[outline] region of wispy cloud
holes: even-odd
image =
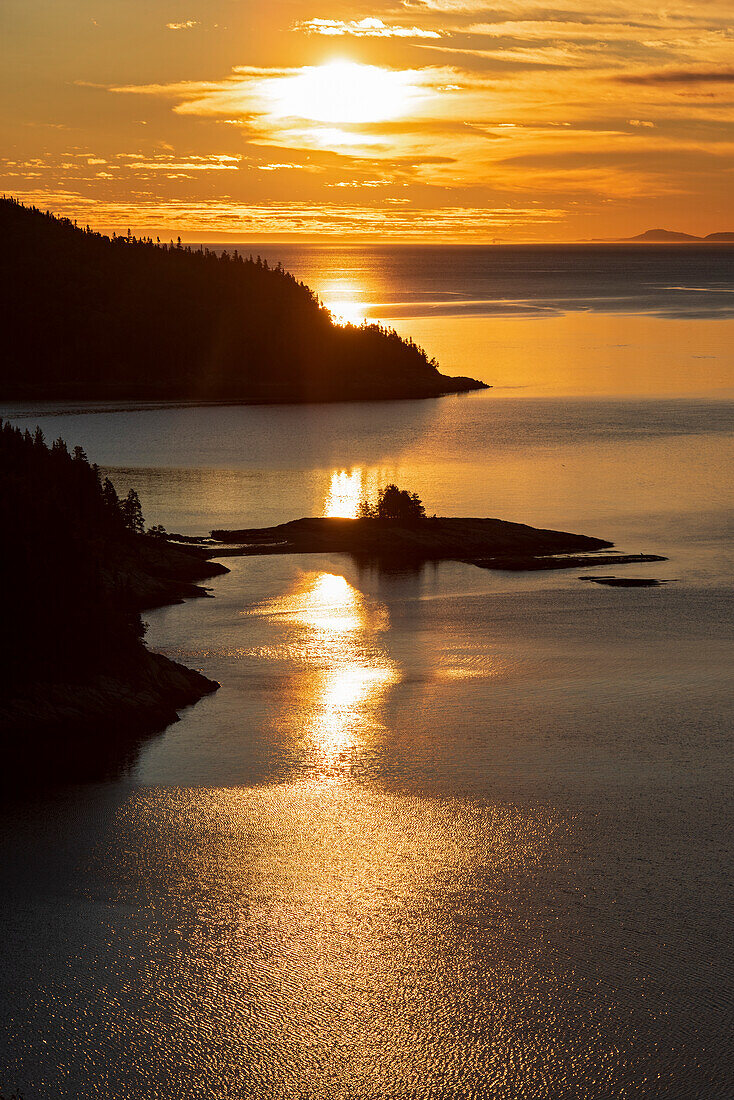
[[[116,106],[108,112],[111,130],[86,124],[64,139],[51,130],[9,145],[15,159],[0,174],[11,185],[92,196],[109,204],[133,197],[149,217],[192,219],[199,208],[203,226],[217,217],[249,234],[274,224],[267,207],[277,210],[283,232],[317,233],[339,223],[335,199],[346,198],[345,233],[381,232],[379,211],[393,210],[388,232],[411,236],[438,232],[455,237],[533,234],[543,224],[548,235],[569,235],[587,219],[577,236],[628,235],[664,218],[681,225],[680,211],[691,210],[690,231],[708,231],[694,220],[731,209],[734,144],[731,129],[734,36],[730,0],[604,0],[595,6],[581,0],[550,4],[545,0],[371,0],[319,6],[319,0],[293,0],[287,5],[261,5],[254,37],[207,36],[212,46],[198,71],[190,54],[178,80],[134,80],[123,56],[114,66]],[[87,117],[107,118],[101,86],[79,83],[72,94],[91,98]],[[210,23],[184,19],[166,24],[171,31],[208,31]],[[244,64],[230,69],[231,50],[238,44]],[[493,217],[504,210],[505,225],[495,231]],[[133,97],[147,97],[144,118]],[[39,146],[57,151],[34,160]],[[146,73],[166,72],[146,62]],[[181,3],[179,14],[198,14]]]
[[[132,169],[142,169],[148,171],[170,171],[174,170],[190,172],[195,171],[200,172],[230,170],[237,170],[243,157],[226,154],[194,155],[181,158],[164,154],[158,154],[148,158],[136,158],[132,160],[125,158],[128,162],[128,167]]]
[[[319,164],[324,168],[323,187],[350,186],[355,164],[363,163],[366,178],[451,190],[458,199],[461,189],[480,187],[494,196],[535,191],[557,200],[558,195],[627,199],[640,192],[650,197],[684,189],[689,163],[681,157],[679,169],[671,174],[670,162],[654,158],[698,148],[690,117],[685,137],[676,138],[673,127],[676,113],[691,112],[691,105],[664,104],[668,124],[663,134],[656,134],[653,157],[648,131],[654,129],[662,107],[639,94],[634,101],[638,109],[647,106],[653,117],[629,119],[629,95],[618,71],[602,66],[571,65],[549,96],[548,72],[536,69],[482,73],[455,66],[430,66],[402,70],[349,65],[344,74],[338,66],[295,69],[238,68],[220,81],[194,81],[169,84],[113,87],[116,94],[140,94],[169,99],[177,115],[237,123],[249,149],[283,150],[288,156],[268,156],[266,164]],[[724,158],[732,146],[718,135],[717,157]],[[357,80],[358,96],[347,85],[341,93],[338,80]]]
[[[490,208],[466,206],[417,208],[403,201],[369,206],[338,203],[274,202],[251,204],[222,200],[191,202],[181,201],[139,200],[135,202],[100,202],[79,192],[29,190],[15,193],[24,202],[52,209],[59,214],[81,220],[93,216],[95,223],[109,229],[128,224],[137,233],[160,231],[171,232],[241,234],[252,239],[265,236],[354,237],[412,240],[430,237],[435,240],[467,240],[496,235],[518,226],[541,226],[564,217],[564,209],[540,209],[525,205]]]
[[[439,39],[442,32],[432,29],[415,26],[410,27],[397,24],[387,24],[378,18],[366,17],[360,20],[343,21],[345,20],[315,18],[295,23],[292,30],[332,37],[337,36],[348,36],[358,38],[396,38],[419,39]]]
[[[719,69],[666,69],[649,72],[636,72],[619,74],[614,77],[619,83],[645,85],[688,84],[734,84],[734,67]]]
[[[74,185],[89,179],[114,179],[126,184],[133,180],[140,181],[153,178],[158,174],[174,178],[193,178],[192,174],[239,170],[243,160],[243,155],[221,154],[197,154],[177,156],[173,154],[157,152],[143,153],[116,153],[106,158],[94,155],[87,151],[66,150],[57,156],[48,155],[28,161],[20,162],[0,158],[0,179],[9,174],[11,169],[17,169],[14,174],[27,178],[36,177],[38,169],[42,169],[47,179],[52,179]],[[90,178],[89,173],[90,168],[95,170]]]
[[[268,162],[251,165],[254,169],[265,172],[284,171],[284,170],[293,171],[317,172],[321,170],[319,166],[293,162]]]
[[[115,86],[110,89],[114,93],[152,96],[171,100],[176,114],[240,123],[251,141],[263,141],[280,146],[351,153],[362,149],[364,156],[396,157],[395,138],[385,144],[383,125],[396,117],[422,118],[440,97],[445,104],[459,89],[453,70],[435,67],[412,70],[398,70],[381,67],[336,63],[325,66],[306,66],[299,69],[267,69],[239,67],[221,81],[195,81],[166,84]]]

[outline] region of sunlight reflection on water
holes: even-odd
[[[565,860],[573,823],[553,812],[477,805],[462,800],[401,797],[339,780],[320,779],[256,789],[142,790],[121,809],[113,831],[126,839],[118,870],[149,916],[148,939],[158,945],[149,961],[144,1024],[160,1037],[157,1097],[182,1081],[175,1035],[186,1034],[192,1043],[188,1084],[203,1096],[234,1095],[234,1087],[256,1096],[380,1097],[413,1095],[419,1082],[431,1081],[435,1096],[509,1096],[522,1084],[531,1096],[549,1074],[557,1083],[593,1071],[598,1083],[613,1085],[621,1057],[611,1038],[620,1016],[615,1003],[587,1002],[578,994],[591,975],[575,972],[562,962],[557,930],[545,929],[543,897]],[[522,883],[530,877],[536,882],[533,913],[524,909]],[[122,1060],[136,1064],[135,1043]],[[331,1036],[327,1058],[321,1041],[325,1032]],[[123,1038],[129,1024],[114,1017]],[[478,929],[484,936],[480,955],[476,955]],[[181,938],[166,933],[174,920]]]
[[[325,517],[336,517],[353,518],[357,517],[360,503],[364,500],[374,502],[382,489],[395,478],[394,468],[387,468],[383,465],[369,467],[365,466],[357,466],[350,469],[336,469],[330,472],[328,487],[323,505],[320,510],[320,514]]]
[[[276,629],[285,627],[286,639],[280,650],[283,659],[306,668],[308,677],[306,694],[296,714],[289,706],[279,720],[291,729],[300,730],[311,748],[306,750],[314,767],[328,771],[339,765],[345,752],[356,753],[363,743],[377,736],[382,728],[377,705],[387,687],[399,681],[401,675],[378,638],[389,628],[389,614],[384,606],[368,600],[342,576],[313,571],[300,580],[292,591],[258,605],[246,613],[274,621]]]
[[[341,324],[351,324],[360,325],[366,320],[369,306],[369,301],[365,294],[365,288],[358,282],[352,279],[336,278],[328,278],[319,289],[325,306],[330,310],[335,321]]]
[[[358,467],[350,471],[344,470],[332,472],[327,496],[322,513],[326,517],[344,517],[353,518],[357,516],[359,504],[364,495],[363,488],[363,469]]]
[[[733,384],[730,328],[720,322],[580,311],[539,321],[380,310],[440,357],[444,370],[486,377],[497,389],[439,402],[282,408],[135,408],[91,414],[48,407],[40,418],[48,439],[61,434],[110,467],[119,488],[138,488],[149,520],[181,532],[278,523],[303,515],[354,516],[359,500],[391,480],[418,492],[430,510],[449,515],[491,515],[612,538],[624,549],[662,552],[671,561],[644,568],[676,583],[635,593],[579,583],[575,574],[503,576],[449,562],[400,576],[330,555],[228,560],[231,572],[212,581],[215,597],[149,613],[148,643],[220,680],[223,687],[146,745],[131,777],[25,807],[0,822],[1,939],[10,965],[0,969],[1,1089],[34,1097],[101,1100],[297,1100],[499,1100],[622,1097],[731,1097],[731,880],[725,839],[730,818],[731,405],[710,395]],[[336,313],[361,321],[361,301],[415,304],[427,295],[415,279],[446,277],[444,255],[409,264],[411,293],[382,298],[359,257],[331,287],[312,281]],[[506,392],[622,395],[624,400],[496,400]],[[453,310],[478,297],[450,280]],[[620,279],[631,299],[638,292],[624,262]],[[14,413],[31,428],[40,414],[26,406]],[[670,395],[676,400],[628,401],[639,392]],[[689,392],[709,393],[706,402],[681,400]]]

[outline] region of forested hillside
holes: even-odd
[[[225,569],[190,552],[170,546],[157,530],[146,534],[140,502],[133,490],[120,501],[114,486],[91,465],[80,447],[70,454],[62,439],[48,447],[39,428],[32,434],[0,420],[0,528],[2,532],[4,653],[0,671],[0,748],[6,763],[33,755],[41,739],[55,754],[68,760],[79,742],[92,733],[94,745],[84,752],[91,762],[122,725],[126,737],[144,728],[158,728],[176,718],[176,708],[195,701],[216,686],[202,676],[146,649],[140,610],[205,592],[194,583]]]
[[[4,198],[0,202],[0,262],[5,290],[0,298],[0,326],[4,367],[0,380],[1,398],[162,399],[263,402],[426,397],[482,387],[471,379],[443,377],[421,348],[379,325],[338,326],[310,290],[282,269],[235,253],[224,255],[127,237],[107,237]]]

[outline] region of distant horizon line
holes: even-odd
[[[678,247],[685,246],[734,247],[734,232],[731,240],[709,240],[703,237],[683,240],[636,240],[632,238],[578,239],[558,240],[517,240],[489,241],[443,240],[439,241],[407,239],[394,239],[388,240],[371,238],[347,239],[301,238],[292,236],[279,238],[245,238],[227,239],[226,235],[217,238],[211,237],[207,239],[194,236],[180,237],[182,245],[223,246],[237,247],[241,245],[268,247],[284,245],[317,247],[327,249],[335,247],[344,248],[361,248],[365,247],[394,248],[416,247],[421,248],[461,247],[466,248],[484,248],[602,246],[632,245],[642,247]],[[176,238],[169,238],[165,240],[161,237],[160,244],[176,243]]]

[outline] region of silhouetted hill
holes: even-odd
[[[0,303],[0,327],[4,365],[0,389],[1,398],[143,399],[266,402],[292,402],[430,397],[485,387],[472,379],[444,377],[419,346],[376,324],[337,326],[309,288],[279,267],[272,269],[264,262],[231,255],[120,237],[107,237],[4,198],[0,202],[0,265],[5,289]]]
[[[734,232],[721,232],[711,233],[703,237],[676,231],[672,231],[664,229],[651,229],[632,237],[620,239],[624,241],[646,243],[683,243],[687,242],[712,243],[734,243]]]
[[[225,570],[196,552],[170,547],[160,533],[144,534],[142,513],[135,492],[120,502],[109,479],[104,482],[79,447],[72,456],[61,439],[48,448],[39,429],[34,435],[0,421],[0,508],[4,587],[2,599],[4,650],[0,671],[0,739],[6,783],[30,768],[33,776],[70,768],[75,776],[94,770],[102,758],[112,762],[143,734],[175,720],[177,708],[196,701],[217,686],[198,673],[147,650],[139,610],[206,593],[195,582]]]
[[[669,242],[673,243],[677,242],[694,241],[703,239],[686,233],[661,229],[652,229],[628,238],[624,239],[635,242],[655,242],[662,243]]]

